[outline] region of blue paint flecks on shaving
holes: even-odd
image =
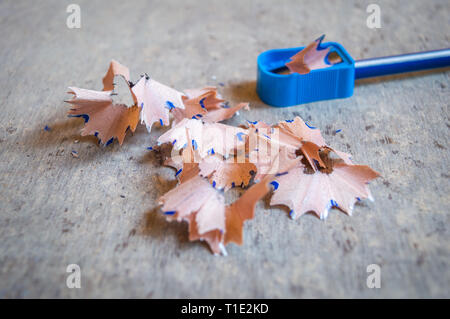
[[[173,146],[175,144],[177,140],[175,139],[172,143]]]
[[[175,176],[178,176],[182,171],[182,169],[180,169],[176,172]]]
[[[316,127],[312,126],[310,126],[306,121],[305,124],[308,128],[312,129],[316,129]]]
[[[288,172],[283,172],[282,173],[278,173],[274,176],[278,177],[281,176],[288,174]]]
[[[147,150],[153,150],[153,147],[147,147]]]
[[[144,106],[144,102],[142,102],[141,105],[142,109]]]
[[[111,144],[113,142],[114,138],[112,138],[106,142],[105,146],[107,146]]]
[[[194,140],[192,140],[192,146],[194,150],[196,150],[198,146],[196,141]]]
[[[212,155],[216,154],[215,153],[214,149],[212,147],[211,149],[211,153],[210,151],[211,155]]]
[[[44,128],[45,131],[50,131],[51,129],[47,124]]]
[[[291,123],[295,120],[284,120],[288,123]]]
[[[212,185],[215,189],[216,185],[216,183],[217,182],[213,181]]]
[[[159,119],[161,127],[162,126],[164,125],[164,124],[162,119]]]
[[[170,110],[175,108],[175,105],[170,101],[166,101],[166,104],[169,109]]]
[[[175,211],[167,211],[163,213],[166,215],[173,215],[177,212]]]
[[[359,201],[361,201],[361,198],[357,197],[355,198]]]
[[[258,121],[254,121],[254,122],[247,120],[248,123],[255,125],[259,122]]]
[[[334,132],[337,133],[338,133],[342,131],[342,129],[339,129]]]
[[[206,109],[205,104],[204,106],[204,101],[206,98],[207,97],[203,98],[199,101],[200,106],[204,109]]]
[[[320,45],[321,43],[325,37],[325,34],[324,34],[322,35],[314,41],[317,42],[319,42]]]
[[[232,181],[231,187],[234,188],[235,187],[235,183],[233,182]]]
[[[86,114],[83,114],[79,115],[69,115],[69,117],[82,117],[84,120],[86,124],[89,120],[89,116]]]
[[[330,199],[330,205],[335,207],[339,207],[337,203],[337,202],[332,199],[331,201]]]
[[[235,135],[238,137],[239,141],[243,141],[242,136],[245,135],[243,132],[239,132]]]
[[[279,183],[275,181],[273,181],[269,183],[274,187],[274,190],[277,190],[279,186]]]
[[[319,162],[317,161],[319,160],[313,159],[314,165],[315,163],[316,168],[320,166]]]

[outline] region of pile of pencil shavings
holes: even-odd
[[[72,98],[68,101],[72,106],[68,116],[81,117],[86,121],[81,135],[96,135],[102,145],[108,145],[116,139],[122,144],[128,130],[134,132],[140,121],[150,131],[154,122],[163,126],[171,125],[170,129],[158,138],[158,146],[152,149],[157,152],[164,146],[170,148],[170,155],[165,158],[164,164],[173,168],[178,182],[177,186],[159,198],[162,211],[170,221],[187,222],[189,229],[189,240],[204,240],[215,254],[226,254],[225,246],[231,242],[242,245],[244,221],[254,218],[256,202],[272,191],[270,206],[283,205],[288,207],[290,216],[295,219],[308,212],[313,212],[324,220],[333,206],[351,216],[355,202],[366,198],[372,199],[367,183],[380,175],[368,166],[357,165],[352,162],[349,154],[339,151],[326,144],[319,129],[309,126],[299,117],[277,123],[273,125],[261,122],[249,122],[247,126],[237,127],[219,123],[230,118],[241,109],[249,109],[248,102],[229,107],[214,87],[187,90],[183,93],[162,84],[144,75],[135,83],[131,82],[128,68],[113,60],[103,80],[103,91],[98,91],[69,87]],[[130,105],[116,104],[112,98],[114,94],[114,81],[116,77],[125,80],[134,103]],[[239,198],[230,204],[225,204],[225,193],[236,186],[244,190]],[[317,46],[312,45],[309,50],[314,50]]]
[[[379,175],[369,167],[353,164],[349,154],[338,151],[327,145],[322,137],[319,129],[309,127],[300,117],[291,120],[285,121],[272,125],[261,122],[251,122],[248,127],[236,127],[218,123],[206,123],[197,119],[184,119],[158,138],[158,143],[172,145],[171,155],[166,159],[164,164],[175,168],[178,185],[160,198],[159,203],[168,220],[185,221],[189,224],[189,240],[204,240],[215,254],[226,254],[225,246],[231,242],[242,244],[244,222],[254,217],[256,202],[272,191],[270,206],[281,205],[289,207],[291,217],[295,219],[308,212],[313,212],[322,219],[326,218],[330,209],[334,207],[351,215],[356,201],[366,198],[372,199],[367,183]],[[239,199],[225,206],[225,193],[236,186],[245,190]]]

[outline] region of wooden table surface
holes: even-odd
[[[255,93],[256,57],[266,49],[304,45],[325,32],[328,40],[340,42],[356,59],[450,47],[449,0],[377,1],[381,9],[381,29],[369,29],[366,25],[368,1],[233,1],[78,1],[81,9],[81,29],[69,29],[66,25],[68,1],[1,1],[0,6],[0,101],[2,113],[0,120],[0,297],[154,297],[255,297],[270,298],[337,297],[450,297],[449,186],[449,69],[367,80],[357,83],[353,97],[286,108],[273,108],[261,102]],[[295,221],[288,218],[286,210],[268,207],[268,200],[259,202],[255,219],[245,224],[244,246],[228,245],[228,257],[214,257],[203,243],[188,241],[186,224],[167,223],[157,207],[157,198],[175,185],[174,171],[159,165],[158,158],[146,150],[163,130],[157,128],[149,135],[143,126],[121,146],[98,147],[94,137],[80,138],[81,119],[67,119],[66,92],[68,85],[101,90],[101,80],[112,57],[130,67],[133,81],[146,72],[159,81],[179,89],[217,84],[224,97],[232,102],[249,101],[252,111],[244,111],[227,123],[237,125],[249,120],[274,122],[299,116],[322,129],[326,140],[338,149],[352,153],[355,162],[369,165],[383,175],[370,186],[376,202],[365,201],[356,207],[353,218],[333,209],[325,222],[309,214]],[[371,263],[381,266],[381,289],[371,289],[366,286],[367,268]],[[78,264],[81,269],[81,289],[69,289],[66,285],[68,264]],[[78,151],[78,159],[71,156],[71,150]]]

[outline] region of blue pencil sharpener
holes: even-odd
[[[341,62],[321,69],[312,70],[307,74],[289,73],[284,75],[278,71],[285,69],[285,64],[297,53],[305,47],[267,50],[259,55],[257,61],[257,92],[262,101],[274,107],[284,107],[324,100],[352,97],[355,79],[365,78],[419,70],[450,66],[450,49],[446,49],[369,59],[355,61],[340,43],[332,42],[320,43],[320,49],[330,48],[329,56],[333,53],[339,55]]]

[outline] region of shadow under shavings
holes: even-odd
[[[450,71],[450,66],[445,68],[440,68],[420,71],[390,75],[374,77],[372,78],[360,79],[355,81],[355,86],[360,86],[371,85],[380,83],[385,82],[399,81],[408,79],[412,79],[427,76],[433,75],[439,73],[444,73]]]
[[[111,145],[103,145],[99,143],[99,139],[93,135],[82,136],[81,131],[84,125],[84,120],[81,118],[75,118],[67,117],[65,115],[57,116],[58,120],[49,119],[42,123],[36,125],[24,135],[22,141],[27,148],[32,149],[45,149],[64,148],[68,154],[74,147],[79,148],[86,145],[84,155],[78,157],[78,160],[85,161],[89,161],[108,154],[119,151],[124,147],[143,146],[143,135],[148,134],[144,125],[138,125],[135,132],[127,131],[123,145],[120,146],[116,138]]]
[[[163,241],[169,237],[175,237],[177,244],[177,248],[174,253],[178,256],[180,252],[192,249],[201,244],[203,245],[205,249],[210,250],[206,243],[198,241],[189,241],[188,224],[187,222],[167,221],[164,215],[161,213],[159,208],[154,208],[145,213],[140,227],[139,228],[137,234],[144,237],[150,237],[155,240]]]
[[[158,198],[169,191],[176,187],[178,183],[177,179],[167,179],[162,176],[158,174],[153,175],[154,180],[155,188],[158,192]]]
[[[266,106],[260,99],[256,91],[256,81],[252,80],[250,81],[232,82],[223,88],[223,97],[228,100],[239,102],[250,102],[250,108],[255,107]]]
[[[145,154],[141,155],[137,162],[140,164],[144,164],[148,163],[152,164],[156,166],[164,166],[164,161],[170,157],[171,156],[172,144],[168,143],[167,143],[159,145],[155,146],[154,146],[152,150],[148,150]],[[168,167],[170,166],[166,166],[164,167]]]
[[[50,146],[60,146],[65,142],[70,140],[71,141],[79,140],[80,142],[87,142],[96,145],[98,140],[95,136],[81,136],[80,133],[81,128],[84,121],[80,118],[72,119],[68,118],[68,119],[57,121],[53,121],[49,120],[36,126],[28,133],[25,136],[24,142],[30,147],[47,148]],[[48,127],[48,132],[43,128]]]
[[[176,256],[181,251],[194,248],[199,243],[189,241],[188,225],[187,222],[167,221],[159,206],[157,206],[144,213],[140,225],[136,234],[140,236],[147,237],[161,241],[164,241],[169,235],[175,238],[177,242],[177,249],[175,252]],[[168,180],[158,174],[154,176],[153,175],[155,188],[158,192],[157,197],[158,198],[172,189],[178,184],[177,180]],[[204,243],[206,249],[208,249],[207,245]]]
[[[291,221],[295,221],[290,216],[290,209],[288,206],[280,204],[278,205],[270,205],[271,194],[269,194],[263,199],[264,201],[264,205],[266,209],[268,209],[272,210],[276,212],[278,211],[282,212],[285,216],[283,217],[288,217]],[[312,211],[308,212],[304,214],[313,216],[317,219],[321,219]],[[298,218],[303,217],[302,215]]]
[[[176,222],[170,222],[166,220],[165,216],[161,213],[159,208],[156,207],[144,213],[142,222],[138,233],[143,236],[150,236],[156,239],[162,239],[168,235],[175,236],[179,242],[184,243],[188,242],[188,232],[185,224]]]

